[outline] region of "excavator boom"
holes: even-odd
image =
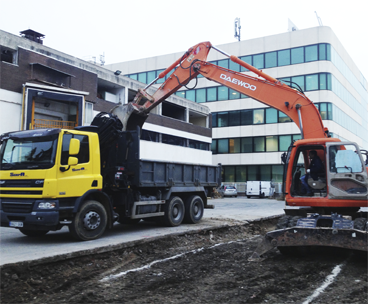
[[[311,138],[322,138],[327,137],[327,131],[324,127],[318,110],[314,105],[303,93],[291,88],[280,81],[266,74],[236,57],[237,56],[231,56],[211,45],[211,42],[202,42],[189,49],[186,53],[163,72],[150,84],[138,92],[132,104],[135,108],[135,112],[145,115],[169,96],[173,94],[188,83],[199,74],[210,80],[226,86],[232,89],[255,99],[264,104],[279,110],[291,118],[301,130],[302,137],[306,139]],[[257,78],[214,65],[206,61],[207,56],[211,48],[215,49],[228,56],[233,61],[253,72],[263,78]],[[157,79],[161,78],[173,71],[164,83],[151,95],[147,94],[147,90]]]

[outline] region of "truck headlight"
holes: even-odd
[[[52,209],[56,208],[56,202],[40,202],[38,205],[38,209]]]

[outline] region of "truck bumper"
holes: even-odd
[[[0,213],[1,227],[20,228],[30,229],[35,230],[56,230],[60,228],[59,221],[59,212],[57,207],[56,210],[33,210],[36,204],[28,201],[23,203],[18,201],[17,203],[10,201],[5,203],[3,198],[0,202]],[[25,212],[24,208],[28,208],[27,212]],[[37,200],[37,202],[41,202],[43,200]],[[17,212],[17,208],[22,210]]]

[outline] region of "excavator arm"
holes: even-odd
[[[266,74],[245,62],[235,56],[231,56],[211,45],[211,42],[202,42],[189,49],[184,55],[163,72],[150,84],[138,92],[132,104],[135,113],[144,116],[148,114],[151,109],[155,107],[171,95],[187,84],[199,74],[210,80],[218,83],[250,97],[264,104],[279,110],[292,119],[298,126],[304,139],[313,138],[323,138],[328,136],[328,130],[324,128],[322,120],[318,110],[310,100],[301,92],[292,88],[278,80]],[[211,48],[215,49],[228,57],[234,62],[253,72],[261,78],[258,78],[250,76],[212,64],[206,61],[209,52]],[[151,95],[147,94],[147,90],[157,79],[165,77],[170,71],[173,71],[164,83]]]

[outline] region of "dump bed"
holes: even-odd
[[[139,167],[139,178],[134,180],[139,182],[139,187],[157,187],[180,186],[189,187],[193,186],[216,187],[220,185],[221,170],[221,166],[205,165],[166,162],[147,160],[140,160]]]

